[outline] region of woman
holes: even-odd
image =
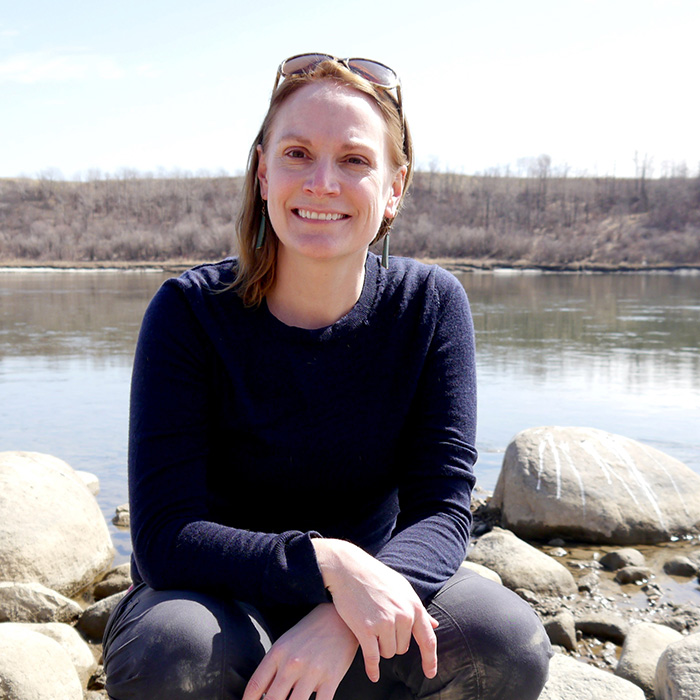
[[[291,58],[280,65],[269,111],[251,151],[239,236],[239,258],[199,267],[163,285],[146,312],[136,354],[132,388],[129,467],[134,587],[113,613],[105,635],[104,653],[108,692],[113,699],[306,700],[405,698],[537,698],[546,678],[550,646],[536,616],[514,593],[459,568],[468,543],[475,448],[475,393],[473,332],[465,293],[454,277],[440,269],[385,255],[382,263],[367,248],[387,235],[411,179],[412,145],[402,111],[398,79],[391,69],[373,61],[309,54]]]

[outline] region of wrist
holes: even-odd
[[[331,589],[342,566],[343,558],[343,554],[348,555],[351,549],[357,548],[350,543],[342,540],[321,538],[315,538],[311,540],[315,551],[317,563],[319,567],[323,580],[325,586],[327,590]]]

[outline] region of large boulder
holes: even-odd
[[[654,623],[643,622],[631,626],[625,640],[615,674],[630,681],[642,688],[647,696],[653,697],[656,669],[660,657],[668,645],[682,639],[682,634],[667,626]]]
[[[499,528],[494,528],[491,532],[479,538],[468,554],[468,560],[486,567],[497,573],[501,578],[503,585],[513,590],[522,589],[549,596],[563,596],[575,594],[578,589],[572,574],[559,562],[516,537],[512,532]]]
[[[679,461],[655,449],[628,438],[589,428],[540,427],[526,430],[518,434],[507,448],[491,504],[501,510],[502,524],[523,538],[546,539],[556,536],[582,541],[617,544],[635,544],[668,541],[671,537],[700,533],[700,476]]]
[[[10,623],[2,623],[0,627],[0,697],[5,700],[82,700],[83,692],[77,672],[68,654],[57,641],[35,631]]]
[[[586,663],[561,654],[555,654],[550,663],[549,678],[538,700],[644,700],[644,693],[639,687],[621,678]]]
[[[73,595],[93,581],[99,573],[109,567],[115,553],[105,519],[95,499],[84,482],[68,464],[52,456],[29,452],[1,452],[0,460],[0,580],[20,582],[37,582],[66,595]]]
[[[89,646],[83,639],[75,628],[67,624],[61,623],[47,623],[43,624],[29,623],[16,623],[8,622],[2,624],[1,630],[10,630],[13,626],[19,629],[24,629],[40,633],[58,642],[70,658],[83,686],[86,686],[91,676],[97,669],[98,665],[94,655]]]
[[[656,700],[700,700],[700,633],[696,633],[672,643],[664,650],[658,661],[655,676],[655,686]]]

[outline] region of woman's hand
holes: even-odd
[[[264,695],[266,700],[308,700],[315,691],[317,700],[332,700],[338,686],[350,667],[358,648],[357,639],[340,617],[332,604],[326,603],[318,606],[274,643],[248,682],[242,700],[260,700]]]
[[[434,630],[439,624],[428,613],[412,587],[404,577],[351,543],[339,540],[317,538],[312,540],[325,585],[331,593],[336,610],[358,640],[362,649],[367,676],[374,682],[379,681],[379,657],[388,658],[408,652],[412,636],[417,641],[421,654],[423,671],[429,679],[437,674],[437,642]]]

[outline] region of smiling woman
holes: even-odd
[[[239,223],[239,266],[237,274],[237,289],[246,304],[257,305],[274,286],[277,270],[277,251],[278,235],[264,236],[269,226],[265,212],[264,180],[260,177],[259,166],[271,149],[271,138],[292,138],[287,157],[308,157],[309,136],[326,141],[338,115],[339,105],[334,108],[334,97],[355,107],[352,114],[341,110],[345,130],[332,135],[343,153],[346,169],[371,169],[374,175],[388,178],[392,183],[392,207],[386,192],[386,211],[379,224],[372,232],[372,243],[384,238],[385,243],[384,266],[388,255],[388,236],[392,222],[411,183],[413,168],[413,152],[410,132],[402,111],[399,83],[394,71],[380,63],[363,59],[349,59],[348,70],[334,60],[324,61],[325,55],[309,54],[288,59],[280,65],[270,108],[252,147],[245,185],[245,195]],[[308,87],[313,89],[317,107],[324,103],[328,112],[322,123],[310,105],[305,116],[297,113],[305,107],[305,100],[293,99],[296,92]],[[284,130],[276,123],[279,111],[286,112],[288,122]],[[312,68],[316,85],[310,85],[308,67]],[[354,153],[352,149],[362,147],[370,152]],[[400,179],[400,191],[393,185],[396,178]],[[317,201],[310,214],[319,213]],[[372,129],[371,133],[363,133],[363,126]],[[279,79],[284,75],[285,79],[278,88]]]
[[[369,253],[370,243],[386,237],[410,181],[412,152],[395,73],[375,61],[311,54],[293,57],[280,66],[270,108],[252,149],[239,228],[240,257],[198,267],[164,284],[150,304],[141,329],[132,378],[129,462],[134,587],[113,612],[103,640],[108,693],[112,699],[285,700],[362,700],[536,698],[544,685],[551,648],[535,613],[513,592],[460,568],[470,535],[476,412],[473,329],[466,294],[454,276],[437,267]]]

